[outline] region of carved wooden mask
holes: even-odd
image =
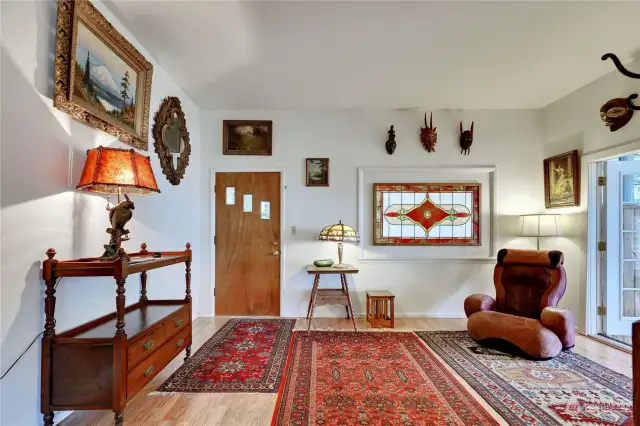
[[[605,103],[600,110],[600,115],[605,124],[609,128],[611,132],[617,131],[628,123],[633,115],[633,110],[628,108],[627,102],[627,98],[614,98]]]
[[[435,152],[435,146],[437,142],[437,134],[436,129],[433,125],[432,115],[431,113],[430,120],[430,124],[427,123],[426,112],[425,114],[424,120],[425,124],[425,128],[421,128],[421,141],[423,145],[428,152]]]
[[[176,97],[169,97],[165,98],[155,115],[152,132],[154,139],[154,144],[155,150],[159,157],[163,173],[173,185],[178,185],[183,177],[187,166],[188,166],[191,149],[188,131],[186,125],[186,121],[181,106],[180,100]]]

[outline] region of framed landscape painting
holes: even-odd
[[[56,57],[54,67],[54,106],[78,120],[111,134],[126,143],[142,150],[148,150],[149,110],[153,67],[136,48],[119,33],[88,0],[59,0],[56,42]]]
[[[545,159],[544,162],[544,176],[545,202],[546,208],[554,208],[579,206],[580,186],[580,173],[578,151],[574,150],[569,152]]]
[[[223,120],[223,155],[272,155],[272,121],[268,120]]]
[[[374,215],[373,225],[374,245],[416,246],[444,246],[480,246],[480,213],[481,185],[477,183],[373,183]]]
[[[311,187],[329,187],[329,158],[306,158],[306,186]]]

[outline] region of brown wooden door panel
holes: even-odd
[[[281,252],[280,229],[280,181],[281,177],[279,172],[243,172],[241,173],[216,173],[215,213],[216,217],[215,234],[216,238],[215,251],[216,255],[215,274],[215,315],[280,315],[280,254],[274,256],[274,251]],[[261,219],[260,208],[261,201],[270,201],[270,219]],[[252,212],[244,212],[244,194],[252,194]],[[235,188],[234,204],[229,206],[226,202],[227,187]]]

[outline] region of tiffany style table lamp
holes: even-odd
[[[107,194],[107,207],[110,225],[106,232],[110,235],[110,242],[104,245],[105,251],[100,260],[116,260],[122,241],[129,241],[129,230],[123,228],[131,218],[135,205],[124,192],[125,200],[121,202],[120,197],[124,190],[130,194],[142,195],[160,192],[151,165],[149,157],[140,154],[131,149],[108,148],[100,146],[87,151],[87,159],[77,189],[80,190]],[[117,194],[118,202],[116,206],[109,208],[108,194]]]
[[[359,242],[359,236],[357,232],[353,227],[343,224],[340,220],[339,223],[325,227],[319,234],[319,240],[332,241],[338,241],[338,255],[339,263],[333,267],[335,268],[344,268],[347,266],[342,263],[343,249],[343,242]]]

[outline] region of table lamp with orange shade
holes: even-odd
[[[87,151],[87,157],[80,181],[77,187],[78,190],[108,194],[118,194],[118,204],[111,208],[107,205],[111,225],[106,231],[110,236],[110,242],[104,246],[105,251],[100,260],[115,260],[123,241],[129,240],[129,231],[123,227],[132,217],[132,212],[135,207],[134,202],[129,199],[128,194],[137,195],[144,195],[160,192],[151,166],[150,158],[142,155],[131,149],[109,148],[100,146]],[[119,200],[122,194],[126,200]]]

